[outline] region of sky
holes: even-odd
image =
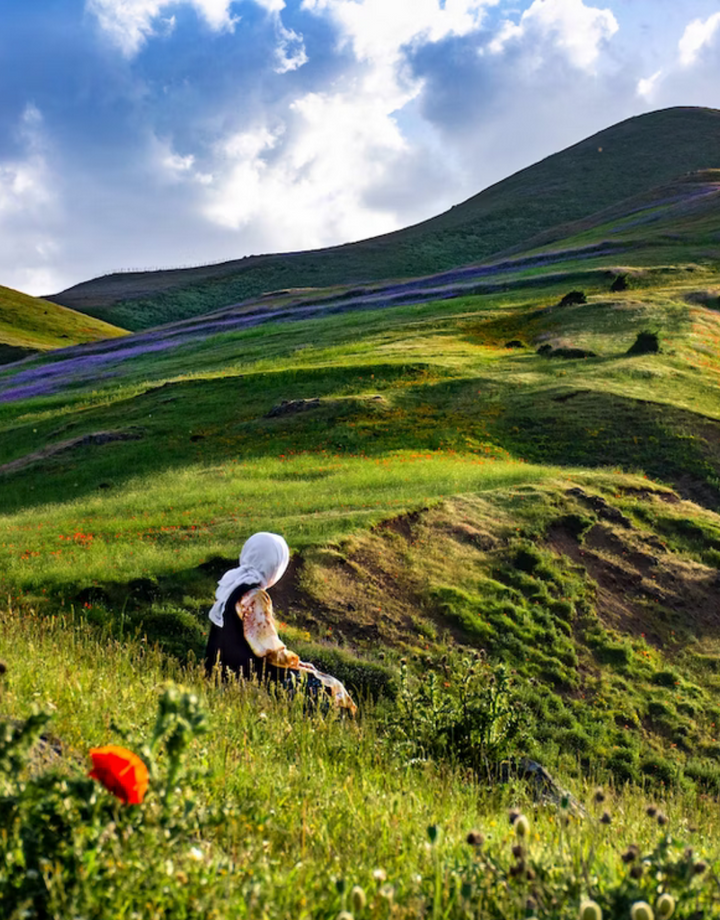
[[[55,293],[71,285],[112,271],[197,265],[255,254],[317,248],[377,235],[432,217],[520,169],[630,116],[676,105],[720,107],[720,0],[375,0],[2,0],[0,7],[0,284],[38,295]]]

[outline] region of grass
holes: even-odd
[[[0,363],[17,360],[34,351],[45,351],[70,345],[124,335],[124,331],[116,326],[42,299],[31,297],[9,288],[0,286]]]
[[[44,875],[42,902],[57,916],[73,910],[93,918],[139,911],[143,917],[182,916],[334,917],[344,908],[357,917],[466,916],[468,910],[489,917],[523,918],[530,912],[560,920],[577,916],[582,899],[596,899],[608,917],[628,918],[631,904],[642,899],[656,906],[663,891],[677,899],[677,917],[717,910],[717,809],[709,799],[665,791],[658,800],[637,790],[606,790],[600,803],[590,784],[572,789],[589,814],[582,820],[564,803],[535,802],[515,783],[488,789],[459,770],[420,761],[409,762],[369,703],[359,723],[304,716],[298,708],[257,688],[214,688],[146,646],[107,641],[79,621],[39,619],[26,609],[3,612],[0,652],[9,664],[3,708],[18,719],[29,715],[32,703],[54,713],[52,728],[64,741],[66,783],[84,772],[88,745],[115,740],[139,749],[152,732],[160,686],[170,678],[183,680],[207,714],[206,731],[189,743],[174,802],[165,805],[163,782],[173,755],[160,751],[147,800],[140,806],[121,806],[99,787],[89,823],[75,827],[76,808],[85,807],[76,786],[65,786],[65,827],[55,833],[59,864],[39,863]],[[82,842],[88,859],[79,873],[61,840]],[[529,831],[522,838],[507,818],[511,805],[526,813]],[[22,913],[14,892],[5,890],[7,915],[14,920]],[[34,667],[37,657],[54,661],[51,668]],[[625,859],[630,843],[639,856]],[[657,811],[653,819],[645,813],[651,803]]]

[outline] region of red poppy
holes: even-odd
[[[141,804],[148,787],[149,774],[146,765],[137,755],[122,746],[108,745],[100,748],[91,749],[90,753],[93,763],[93,768],[88,775],[96,779],[109,791],[126,804]]]

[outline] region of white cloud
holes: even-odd
[[[49,164],[51,158],[44,132],[43,116],[35,105],[27,104],[15,133],[22,147],[20,156],[0,162],[0,276],[3,284],[32,293],[48,292],[61,277],[52,266],[57,256],[58,246],[52,236],[60,211],[58,198],[54,190],[54,181]]]
[[[239,20],[229,13],[233,0],[86,0],[86,9],[96,17],[101,27],[128,57],[135,55],[149,37],[173,30],[175,23],[174,17],[160,20],[161,11],[168,6],[175,6],[185,3],[194,7],[212,29],[217,31],[228,30],[232,31]]]
[[[496,53],[502,52],[510,41],[536,36],[546,39],[551,38],[566,54],[571,63],[579,69],[591,71],[600,53],[601,48],[620,28],[611,10],[585,6],[583,0],[534,0],[531,6],[525,10],[517,24],[508,20],[490,46],[490,50]]]
[[[664,70],[660,69],[647,78],[643,78],[638,81],[636,91],[638,95],[649,101],[651,101],[654,94],[659,84],[661,78]]]
[[[44,152],[44,142],[42,134],[42,115],[34,105],[29,104],[24,111],[17,134],[25,149],[23,158],[0,162],[0,215],[7,215],[13,213],[36,213],[51,202],[52,196],[49,187],[49,172]]]
[[[293,71],[304,65],[308,60],[302,36],[291,29],[285,28],[280,18],[280,14],[276,13],[276,32],[278,43],[275,54],[275,72],[280,74]]]
[[[680,63],[684,66],[689,66],[693,64],[703,48],[709,46],[720,28],[720,11],[710,16],[707,20],[695,19],[687,25],[679,42]]]
[[[293,103],[287,124],[270,131],[265,125],[234,135],[224,143],[218,153],[225,166],[217,165],[218,180],[209,195],[204,214],[213,222],[236,231],[250,225],[259,238],[273,241],[272,248],[308,249],[371,236],[397,228],[397,216],[384,209],[368,207],[363,195],[383,177],[394,159],[405,150],[405,142],[381,99],[349,93],[310,93]]]
[[[317,13],[327,13],[341,28],[341,41],[351,43],[357,57],[362,60],[396,59],[401,47],[421,37],[428,41],[438,41],[450,35],[464,35],[479,27],[486,8],[497,4],[500,0],[446,0],[445,4],[436,0],[362,0],[303,0],[302,8]]]

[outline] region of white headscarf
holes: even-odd
[[[239,559],[239,567],[227,571],[219,581],[215,595],[216,600],[209,613],[210,620],[219,627],[223,627],[224,623],[223,615],[226,602],[237,586],[244,584],[259,585],[263,588],[268,588],[277,582],[286,570],[289,560],[289,549],[283,537],[269,532],[258,532],[249,538],[243,546]]]

